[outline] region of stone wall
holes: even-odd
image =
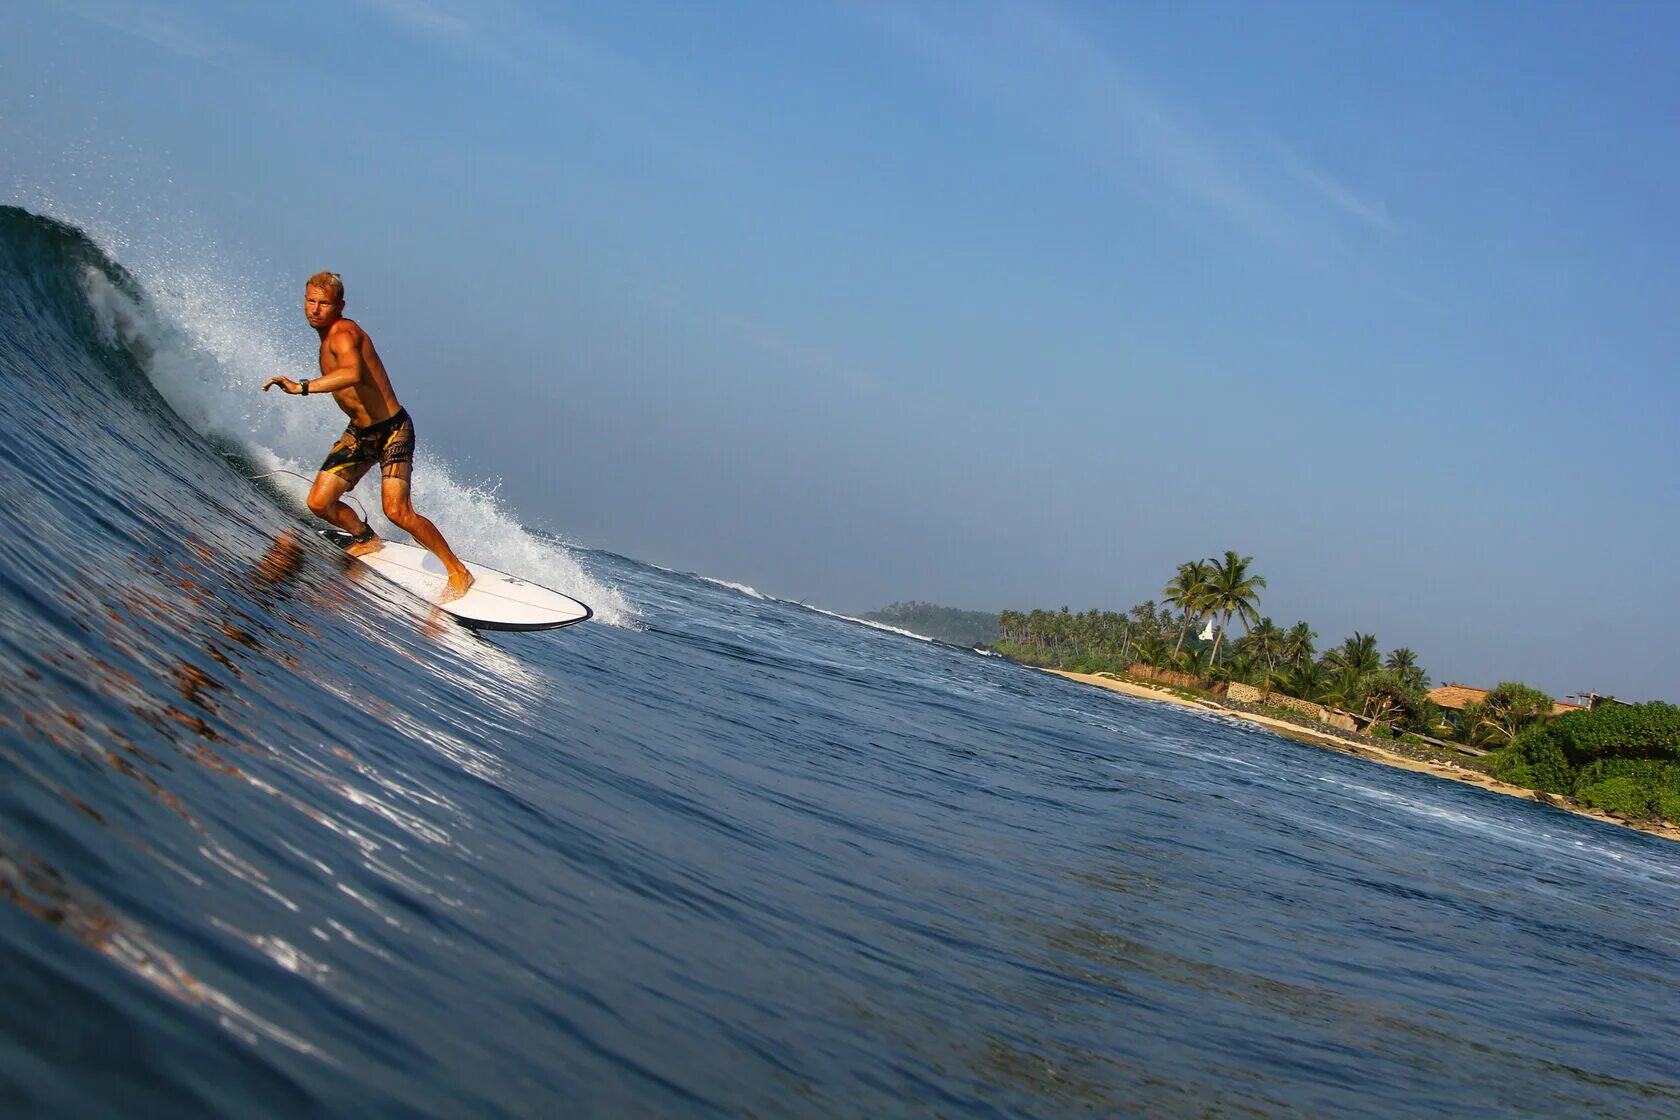
[[[1298,712],[1323,722],[1329,722],[1328,718],[1332,713],[1332,709],[1312,701],[1270,692],[1263,694],[1262,704],[1279,707]]]
[[[1214,691],[1237,703],[1288,709],[1333,728],[1353,732],[1361,730],[1360,721],[1350,714],[1318,703],[1272,692],[1264,692],[1256,687],[1238,682],[1231,682],[1225,688],[1215,686]],[[1139,663],[1131,665],[1127,673],[1136,678],[1178,687],[1208,689],[1208,683],[1179,671],[1156,668]]]
[[[1228,698],[1234,701],[1272,707],[1278,707],[1297,712],[1326,725],[1348,731],[1358,730],[1358,722],[1351,715],[1318,703],[1276,693],[1264,692],[1250,685],[1233,682],[1229,685]]]

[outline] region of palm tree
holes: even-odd
[[[1225,664],[1211,670],[1212,675],[1225,680],[1257,685],[1264,683],[1270,670],[1258,660],[1251,646],[1242,639],[1236,639],[1227,647]]]
[[[1157,607],[1154,600],[1148,600],[1143,603],[1137,604],[1130,609],[1129,614],[1135,623],[1144,628],[1154,628],[1157,624]]]
[[[1203,677],[1208,669],[1207,652],[1201,646],[1194,646],[1183,650],[1174,654],[1172,660],[1174,667],[1194,677]]]
[[[1259,619],[1255,604],[1259,598],[1258,589],[1266,587],[1266,580],[1260,576],[1248,574],[1248,567],[1252,562],[1253,557],[1240,557],[1235,551],[1227,550],[1222,563],[1215,562],[1209,580],[1209,590],[1203,607],[1210,612],[1220,612],[1222,616],[1215,634],[1211,660],[1216,661],[1223,636],[1233,613],[1242,621],[1246,629],[1251,628]]]
[[[1167,664],[1173,658],[1164,640],[1158,633],[1149,633],[1142,636],[1137,642],[1138,658],[1145,665],[1157,667]]]
[[[1186,636],[1194,618],[1203,614],[1208,590],[1210,567],[1207,562],[1197,560],[1181,563],[1174,578],[1163,590],[1163,598],[1182,612],[1182,623],[1178,640],[1173,651],[1175,658],[1182,648]]]
[[[1381,656],[1374,636],[1356,632],[1339,646],[1327,651],[1321,661],[1333,677],[1332,685],[1326,690],[1325,701],[1333,706],[1348,708],[1354,705],[1359,695],[1359,682],[1367,675],[1379,671],[1381,667]]]
[[[1323,681],[1316,699],[1327,706],[1346,710],[1353,707],[1358,699],[1360,678],[1345,671],[1336,672],[1332,671],[1327,661],[1321,661],[1317,667],[1323,675]]]
[[[1023,618],[1019,613],[1010,609],[1004,609],[999,612],[998,621],[998,636],[1000,641],[1019,642],[1024,636]]]
[[[1291,662],[1287,671],[1275,679],[1276,688],[1288,695],[1308,700],[1319,700],[1329,684],[1329,676],[1322,662],[1308,658]]]
[[[1381,660],[1375,636],[1363,634],[1356,631],[1354,635],[1344,640],[1342,645],[1326,652],[1324,660],[1332,670],[1354,678],[1381,668]]]
[[[1248,635],[1250,649],[1256,658],[1264,662],[1268,670],[1275,669],[1282,658],[1284,633],[1269,616],[1260,619],[1258,624]]]
[[[1298,621],[1286,634],[1282,640],[1281,657],[1284,665],[1295,665],[1314,662],[1315,658],[1314,640],[1318,636],[1305,621]]]
[[[1394,673],[1411,688],[1417,691],[1424,691],[1428,687],[1429,679],[1417,662],[1417,655],[1407,647],[1400,647],[1390,652],[1384,662],[1383,668]]]

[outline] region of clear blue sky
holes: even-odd
[[[337,268],[433,447],[468,478],[495,479],[524,519],[600,547],[849,611],[912,597],[975,608],[1124,606],[1157,594],[1179,561],[1239,549],[1270,582],[1261,607],[1283,626],[1305,617],[1329,646],[1357,629],[1416,650],[1435,678],[1680,700],[1680,600],[1666,580],[1680,544],[1676,489],[1680,10],[1669,4],[554,3],[442,0],[247,5],[171,0],[67,0],[13,6],[0,47],[0,198],[98,217],[143,252],[211,255],[280,315],[291,316],[302,276]]]

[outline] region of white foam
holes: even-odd
[[[134,299],[93,268],[85,270],[84,287],[101,328],[113,341],[120,339],[141,355],[148,378],[176,413],[198,433],[236,447],[266,471],[294,471],[303,481],[277,476],[276,485],[301,503],[323,455],[345,423],[337,408],[300,408],[297,399],[259,389],[274,374],[296,376],[315,367],[314,339],[304,330],[283,328],[281,315],[236,285],[192,268],[170,265],[158,276],[140,275],[150,299]],[[412,487],[416,507],[437,523],[459,555],[554,588],[590,604],[599,622],[633,626],[636,617],[618,589],[591,577],[567,548],[532,535],[495,495],[493,485],[464,482],[421,441]],[[358,506],[382,534],[403,537],[380,512],[376,471],[357,488]]]
[[[769,601],[770,598],[748,585],[712,577],[698,576],[702,581],[731,590],[761,601]]]
[[[902,636],[924,642],[933,643],[935,639],[909,630],[876,621],[835,612],[812,606],[806,606],[809,610],[828,617],[855,623],[869,628]]]

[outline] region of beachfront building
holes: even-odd
[[[1444,721],[1454,727],[1458,726],[1464,710],[1469,704],[1484,702],[1490,691],[1454,683],[1435,688],[1427,693],[1427,698],[1440,709]],[[1551,714],[1552,718],[1570,711],[1580,710],[1596,704],[1577,704],[1554,700]],[[1611,699],[1594,697],[1594,699]]]

